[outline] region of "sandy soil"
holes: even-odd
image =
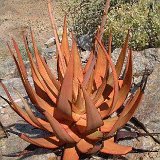
[[[45,41],[51,37],[52,37],[52,32],[49,20],[47,6],[47,0],[0,0],[0,63],[3,63],[4,60],[6,60],[6,55],[8,55],[9,54],[5,44],[6,41],[10,41],[12,36],[13,37],[20,43],[21,42],[22,32],[27,30],[31,27],[34,32],[35,32],[36,40],[37,40],[39,44],[44,44]],[[54,11],[57,19],[57,24],[60,25],[63,19],[63,15],[61,11],[61,7],[60,3],[55,0],[53,0],[54,7]]]

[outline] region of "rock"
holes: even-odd
[[[60,38],[62,38],[63,32],[63,27],[58,27],[57,31],[58,29],[57,33]],[[70,33],[68,32],[67,32],[68,34]]]
[[[85,35],[83,35],[78,38],[77,42],[79,47],[84,50],[86,51],[90,51],[92,46],[92,36],[87,34]]]
[[[139,107],[138,111],[136,112],[135,116],[139,121],[143,123],[150,133],[159,133],[160,131],[160,93],[160,86],[159,88],[160,80],[160,49],[156,49],[152,48],[151,49],[147,49],[143,51],[135,52],[134,50],[133,55],[133,70],[134,82],[136,83],[140,81],[145,70],[145,68],[151,73],[148,79],[147,85],[145,90],[145,94],[141,104]],[[139,139],[139,141],[135,139],[135,140],[123,142],[127,145],[130,145],[135,147],[136,148],[152,150],[158,150],[158,152],[142,153],[133,154],[129,154],[125,156],[128,159],[136,160],[139,159],[147,160],[150,159],[156,160],[160,159],[160,146],[156,143],[154,141],[151,137],[142,137],[137,139]],[[114,60],[115,63],[117,59],[120,52],[120,49],[116,49],[112,54],[112,56]],[[160,139],[160,135],[155,138]]]
[[[7,60],[1,62],[0,65],[0,77],[3,78],[11,78],[13,75],[16,68],[15,64],[14,63],[12,58],[10,57],[11,58],[7,58]]]
[[[8,57],[7,60],[3,61],[0,65],[0,78],[3,79],[7,79],[16,78],[20,77],[19,74],[18,70],[12,58],[13,57]],[[24,61],[24,62],[28,75],[31,75],[30,65],[29,61]]]
[[[24,61],[24,63],[28,76],[32,76],[31,75],[30,62],[28,61]],[[15,65],[14,63],[14,67],[15,67],[13,72],[11,76],[11,78],[20,78],[19,72],[16,66]],[[8,79],[8,78],[7,77],[7,79]]]
[[[4,127],[1,122],[0,120],[0,139],[5,138],[7,135],[5,131]]]
[[[160,130],[160,123],[159,125],[160,119],[160,86],[159,88],[160,80],[160,63],[157,63],[154,67],[154,69],[152,73],[149,77],[145,92],[145,96],[141,106],[138,112],[137,113],[137,118],[147,125],[148,128],[155,132],[159,132]]]
[[[22,83],[20,78],[12,78],[12,79],[4,81],[3,82],[6,86],[9,91],[9,92],[14,100],[17,102],[21,101],[17,94],[16,95],[13,89],[13,87],[17,89],[21,94],[21,95],[25,97],[26,96],[27,96],[25,89]],[[0,98],[0,108],[4,108],[5,107],[9,105],[4,101],[4,100]],[[1,96],[6,97],[6,95],[3,89],[2,88],[1,86],[0,89],[0,95],[3,95]],[[33,85],[32,78],[30,77],[28,77],[28,79],[31,85]]]
[[[56,154],[55,156],[55,152],[54,154],[51,150],[45,149],[39,149],[37,150],[32,154],[27,157],[25,157],[25,160],[58,160]]]
[[[26,142],[25,142],[19,138],[15,135],[14,134],[10,134],[8,138],[1,139],[0,142],[1,146],[0,144],[0,149],[2,153],[0,153],[4,155],[6,154],[17,153],[15,152],[22,151],[26,146],[27,148],[28,143]],[[3,111],[4,113],[0,115],[0,119],[4,127],[12,126],[13,125],[20,122],[21,121],[23,120],[9,107],[5,107],[7,108],[3,108]],[[4,157],[3,155],[2,160],[9,160],[13,158]]]
[[[56,44],[55,37],[53,37],[49,39],[45,44],[46,47],[48,48]]]
[[[158,48],[149,48],[151,49],[147,49],[143,51],[133,51],[133,74],[135,82],[137,83],[143,75],[143,74],[145,71],[146,68],[149,73],[153,73],[152,72],[155,67],[156,63],[158,63],[160,60],[160,49]],[[114,50],[112,54],[112,58],[114,62],[116,62],[120,53],[121,49],[119,48],[118,48]],[[123,69],[125,68],[123,65]],[[126,60],[125,61],[126,63]]]
[[[24,120],[23,120],[9,107],[2,109],[4,110],[4,114],[1,114],[0,119],[5,127],[11,126],[13,126],[8,128],[12,128],[15,132],[21,132],[27,134],[29,134],[32,136],[37,136],[35,135],[40,134],[39,130],[33,130],[33,127],[32,127],[24,122]],[[10,133],[8,137],[9,138],[0,139],[0,159],[5,160],[16,160],[19,158],[13,157],[7,157],[1,155],[7,155],[16,153],[24,150],[29,144],[30,143],[28,143],[17,136],[17,135]],[[52,152],[52,150],[44,149],[39,149],[41,148],[37,149],[32,153],[28,154],[21,159],[29,160],[33,160],[31,159],[38,160],[45,160],[51,158],[55,158],[55,153]],[[22,105],[22,103],[19,103],[19,105]],[[31,134],[29,133],[33,133]]]
[[[57,75],[57,59],[56,61],[57,58],[55,54],[54,56],[53,54],[52,59],[47,59],[47,64],[54,75],[55,76],[58,78]]]
[[[83,64],[87,64],[86,63],[90,55],[90,51],[85,51],[80,53],[81,60]]]
[[[49,60],[50,59],[54,56],[53,55],[57,54],[56,53],[56,46],[52,46],[48,48],[44,48],[42,51],[43,54],[42,54],[45,58]]]

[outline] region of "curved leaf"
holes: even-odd
[[[67,24],[66,15],[64,19],[63,32],[61,46],[61,50],[64,56],[66,62],[66,66],[68,64],[70,55],[69,44],[67,34]]]
[[[86,107],[87,124],[86,131],[88,131],[89,132],[96,129],[103,125],[103,122],[99,112],[98,111],[93,102],[86,91],[82,85],[82,89],[85,101]]]
[[[118,99],[117,103],[116,104],[110,113],[111,114],[121,107],[125,100],[130,90],[132,82],[132,52],[130,49],[128,57],[128,63],[127,63],[125,76],[123,80],[123,84],[119,92]]]
[[[70,138],[70,136],[60,123],[52,116],[47,112],[44,112],[44,114],[47,119],[51,125],[52,128],[56,136],[62,141],[66,143],[75,143],[75,142],[72,138],[71,136]]]
[[[53,30],[54,35],[56,42],[57,49],[59,57],[59,61],[60,59],[59,64],[60,65],[62,69],[61,72],[61,73],[64,78],[64,75],[66,71],[66,65],[63,53],[62,53],[59,40],[57,32],[57,28],[55,22],[55,18],[53,14],[52,15],[51,0],[48,0],[48,9],[50,20]]]
[[[63,143],[58,141],[59,140],[55,137],[41,138],[31,138],[25,135],[26,134],[21,134],[20,137],[21,138],[26,141],[32,144],[36,145],[40,147],[51,149],[55,149],[61,146]]]
[[[57,109],[61,111],[63,113],[70,117],[71,117],[72,112],[71,110],[71,106],[69,102],[72,102],[73,82],[73,55],[71,55],[69,63],[67,68],[66,73],[63,80],[63,83],[62,83],[59,95],[57,105]]]
[[[124,108],[121,114],[120,115],[120,116],[115,124],[107,136],[111,136],[114,132],[126,124],[132,117],[135,112],[136,108],[137,109],[140,102],[142,98],[143,94],[143,92],[139,89],[141,88],[139,88],[136,93],[134,97],[132,98],[134,99],[129,100],[129,101]]]
[[[100,151],[100,152],[108,154],[117,155],[124,155],[130,152],[131,150],[132,152],[132,147],[120,145],[121,144],[114,143],[114,138],[109,139],[104,141],[104,146]]]
[[[64,151],[63,155],[62,160],[71,160],[71,159],[75,160],[79,160],[79,156],[75,148],[76,147],[71,147],[73,148],[65,148]]]

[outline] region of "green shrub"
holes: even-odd
[[[130,43],[133,49],[137,50],[141,50],[145,48],[152,47],[160,47],[160,17],[159,19],[160,11],[160,1],[156,0],[111,0],[111,4],[110,11],[108,16],[108,20],[104,36],[104,42],[107,39],[109,31],[112,30],[113,34],[113,47],[116,48],[121,46],[124,38],[124,36],[128,29],[132,29],[132,39]],[[72,23],[74,27],[74,30],[78,37],[85,34],[94,34],[97,28],[101,21],[100,17],[101,17],[106,0],[71,0],[67,2],[70,9],[69,12],[72,21],[69,23]]]

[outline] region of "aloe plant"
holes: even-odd
[[[11,54],[19,71],[21,79],[30,100],[35,107],[44,117],[42,118],[36,116],[29,105],[19,93],[17,90],[15,90],[23,102],[24,109],[15,102],[14,101],[2,81],[0,83],[7,95],[9,100],[8,100],[1,96],[5,100],[6,100],[12,109],[28,123],[34,127],[50,133],[49,137],[33,138],[21,133],[19,137],[28,142],[39,147],[51,149],[55,149],[60,147],[64,147],[62,159],[65,160],[69,159],[70,154],[73,160],[79,159],[80,153],[91,154],[98,152],[115,155],[123,155],[132,151],[132,146],[124,146],[115,142],[115,135],[118,129],[122,128],[132,117],[136,110],[143,96],[144,87],[143,84],[137,89],[135,93],[130,93],[130,89],[132,84],[132,53],[131,49],[128,49],[129,33],[128,34],[125,41],[116,64],[113,63],[111,57],[111,49],[112,37],[110,34],[109,43],[109,47],[107,51],[101,41],[100,29],[97,33],[94,47],[86,64],[85,67],[82,67],[79,51],[73,34],[72,35],[72,47],[69,46],[67,35],[67,27],[66,16],[64,20],[63,34],[61,43],[59,42],[54,17],[51,13],[51,6],[49,2],[48,7],[57,47],[57,73],[58,79],[51,71],[45,60],[39,52],[35,41],[33,32],[31,30],[31,34],[35,59],[33,58],[26,40],[26,36],[23,34],[23,38],[26,50],[30,63],[34,87],[32,87],[28,80],[28,76],[25,67],[18,45],[14,39],[12,39],[14,48],[16,52],[14,53],[10,46],[8,45]],[[122,72],[125,57],[128,52],[127,63],[123,74],[123,78],[119,78]],[[120,112],[116,111],[121,108]],[[116,112],[118,114],[112,114]]]

